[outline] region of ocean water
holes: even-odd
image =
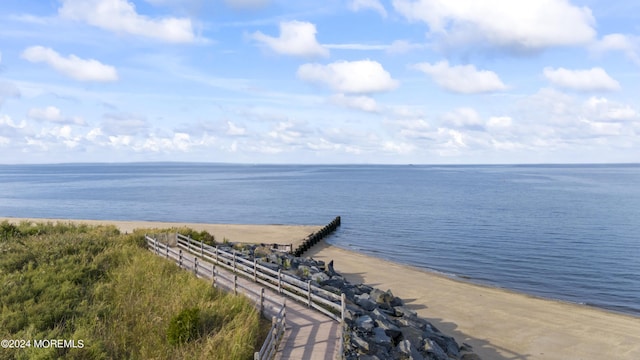
[[[476,282],[515,290],[543,297],[590,305],[640,316],[640,165],[422,166],[342,165],[248,165],[161,163],[125,164],[0,165],[0,216],[8,217],[170,221],[214,223],[298,224],[325,224],[340,214],[343,226],[327,240],[334,245]]]

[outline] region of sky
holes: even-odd
[[[240,163],[381,164],[640,163],[640,2],[633,0],[603,1],[599,0],[296,0],[1,0],[0,5],[0,164],[174,161]]]

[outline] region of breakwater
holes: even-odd
[[[295,257],[300,257],[308,250],[314,245],[333,232],[341,225],[341,218],[342,217],[338,216],[328,224],[318,231],[313,233],[306,237],[303,241],[292,253]]]

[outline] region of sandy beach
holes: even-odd
[[[455,337],[458,342],[472,345],[475,352],[485,360],[495,359],[528,360],[538,359],[577,360],[599,360],[603,359],[632,360],[640,359],[640,318],[606,311],[591,307],[544,299],[502,289],[477,285],[339,248],[322,241],[304,255],[328,262],[333,260],[335,269],[354,283],[365,283],[385,290],[390,289],[423,317],[428,319],[445,333]],[[199,231],[205,230],[215,235],[217,239],[227,238],[236,242],[295,244],[312,232],[319,230],[322,226],[191,224],[158,222],[73,220],[75,222],[95,225],[112,224],[124,232],[130,232],[137,228],[166,228],[187,226]],[[51,219],[29,219],[35,221],[67,222],[71,220]],[[18,222],[26,219],[0,218],[0,221]]]
[[[618,314],[590,307],[538,298],[502,289],[488,287],[455,280],[447,277],[356,253],[321,242],[304,255],[326,261],[334,260],[335,269],[353,282],[362,282],[385,290],[390,288],[394,294],[402,298],[421,316],[428,319],[442,331],[456,338],[459,343],[465,342],[473,346],[474,351],[484,359],[499,359],[528,360],[537,359],[578,360],[624,359],[633,360],[640,359],[640,318]]]
[[[0,217],[0,222],[6,220],[12,223],[17,223],[24,221],[62,223],[72,222],[74,223],[94,225],[114,225],[122,232],[131,232],[136,229],[162,229],[169,228],[188,227],[198,231],[206,231],[215,236],[218,241],[222,241],[225,238],[232,242],[277,244],[293,244],[294,249],[298,246],[306,236],[321,229],[323,225],[278,225],[213,224],[193,223],[161,222],[139,221],[123,221],[81,220],[34,218],[35,219]]]

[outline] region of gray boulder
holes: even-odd
[[[386,348],[388,353],[392,346],[392,339],[386,333],[383,328],[374,328],[373,331],[373,342]]]
[[[359,317],[355,320],[355,323],[356,327],[360,329],[364,332],[368,332],[372,331],[375,325],[373,319],[368,315],[364,315]]]
[[[417,350],[409,340],[406,339],[399,342],[397,348],[398,353],[400,353],[404,359],[409,360],[424,360],[424,356]]]
[[[356,334],[355,334],[351,337],[351,341],[353,345],[357,348],[358,353],[368,353],[370,350],[370,345],[368,341]]]
[[[364,294],[354,296],[354,302],[359,306],[366,311],[371,311],[375,309],[377,307],[375,302],[370,298],[369,294],[365,293],[362,293]]]
[[[449,358],[448,356],[442,348],[434,341],[430,339],[427,339],[423,347],[423,350],[434,359],[437,360],[448,360]]]

